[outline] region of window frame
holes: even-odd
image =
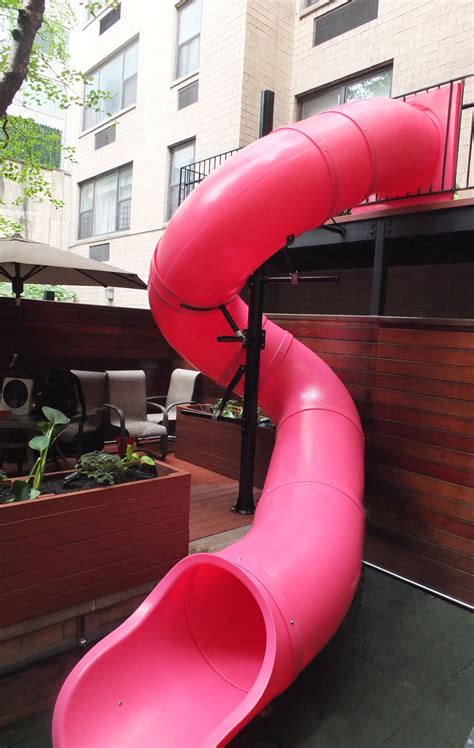
[[[83,108],[82,125],[82,134],[100,126],[109,119],[118,115],[129,108],[136,105],[138,85],[139,41],[139,36],[136,36],[124,45],[89,71],[87,75],[90,79],[98,73],[98,78],[96,88],[100,91],[100,71],[117,58],[122,57],[121,64],[120,100],[121,106],[116,112],[106,113],[102,116],[101,109],[97,112],[84,104]],[[138,47],[136,72],[131,76],[126,79],[124,78],[125,66],[125,56],[127,51],[135,45]],[[124,100],[125,82],[130,80],[136,76],[137,84],[134,101],[124,106]],[[86,124],[88,115],[91,110],[96,117],[102,117],[92,124]],[[87,90],[87,84],[84,85],[83,100],[85,102]],[[107,99],[103,103],[107,104]]]
[[[342,94],[342,101],[340,105],[347,103],[347,88],[352,85],[362,82],[383,73],[390,73],[390,91],[389,96],[391,96],[393,80],[393,62],[389,62],[379,67],[356,74],[349,77],[318,88],[312,91],[297,97],[297,115],[298,121],[305,118],[302,115],[304,104],[331,92],[335,92],[339,89]],[[310,117],[315,115],[306,115]]]
[[[84,240],[88,241],[96,237],[107,236],[117,233],[121,233],[130,229],[131,207],[132,195],[128,198],[119,200],[120,180],[120,175],[126,170],[131,169],[131,183],[133,186],[133,161],[122,165],[116,168],[97,175],[78,184],[79,190],[78,222],[77,229],[77,237],[79,241]],[[116,176],[115,208],[114,229],[103,233],[95,233],[96,195],[96,185],[99,180],[115,174]],[[81,202],[83,193],[83,189],[90,185],[93,185],[92,198],[92,208],[86,211],[81,209]],[[118,228],[120,215],[119,206],[125,202],[129,203],[128,227]],[[91,214],[92,228],[92,233],[88,234],[84,233],[82,227],[82,216],[85,214]]]
[[[196,157],[196,136],[168,147],[168,169],[167,192],[165,212],[165,222],[167,222],[171,219],[179,205],[172,211],[172,192],[173,188],[179,188],[180,181],[179,180],[175,183],[172,182],[173,169],[174,167],[173,161],[174,155],[179,149],[192,145],[193,147],[193,161],[189,162],[194,164]]]
[[[177,12],[176,27],[175,61],[173,74],[174,80],[180,80],[180,79],[198,72],[200,61],[200,38],[202,30],[202,10],[203,0],[185,0],[184,2],[180,2],[176,7]],[[199,4],[201,8],[201,14],[199,32],[184,42],[179,43],[180,23],[181,13],[186,6],[189,6],[194,3]],[[198,63],[196,67],[179,74],[179,56],[180,48],[193,42],[195,39],[199,39]]]

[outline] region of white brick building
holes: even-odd
[[[72,125],[71,138],[77,149],[78,164],[73,167],[71,249],[135,271],[146,279],[152,251],[177,201],[179,166],[245,145],[256,138],[260,90],[267,88],[275,91],[275,126],[360,95],[393,95],[471,73],[474,0],[273,0],[189,0],[176,3],[171,0],[121,0],[116,10],[106,6],[97,18],[88,18],[73,40],[73,64],[94,76],[94,86],[112,91],[104,113],[78,112]],[[115,289],[114,304],[144,306],[148,304],[144,293]],[[102,289],[78,289],[81,301],[107,303]],[[463,133],[464,152],[470,134]]]

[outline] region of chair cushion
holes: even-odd
[[[167,434],[166,428],[162,425],[154,423],[148,420],[144,421],[131,419],[126,419],[126,429],[129,435],[134,438],[144,437],[161,436]]]

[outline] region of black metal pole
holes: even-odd
[[[375,244],[374,253],[374,261],[370,307],[370,315],[384,315],[387,280],[388,258],[388,252],[385,239],[385,219],[377,219],[376,224]]]
[[[241,433],[242,434],[240,468],[239,491],[237,502],[233,509],[236,513],[247,515],[254,514],[255,508],[253,492],[257,425],[258,390],[260,360],[260,351],[264,344],[264,333],[262,329],[263,302],[265,281],[262,267],[258,268],[249,279],[249,303],[248,320],[246,336],[246,353],[244,395],[244,402]],[[260,107],[258,136],[262,137],[268,134],[273,128],[274,91],[263,90],[260,96]]]

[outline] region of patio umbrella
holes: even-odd
[[[146,290],[147,285],[135,274],[98,261],[83,257],[73,252],[59,249],[46,244],[25,239],[18,233],[9,238],[0,238],[0,276],[10,281],[18,303],[26,283],[84,286],[99,285],[105,287],[112,286],[125,288]]]

